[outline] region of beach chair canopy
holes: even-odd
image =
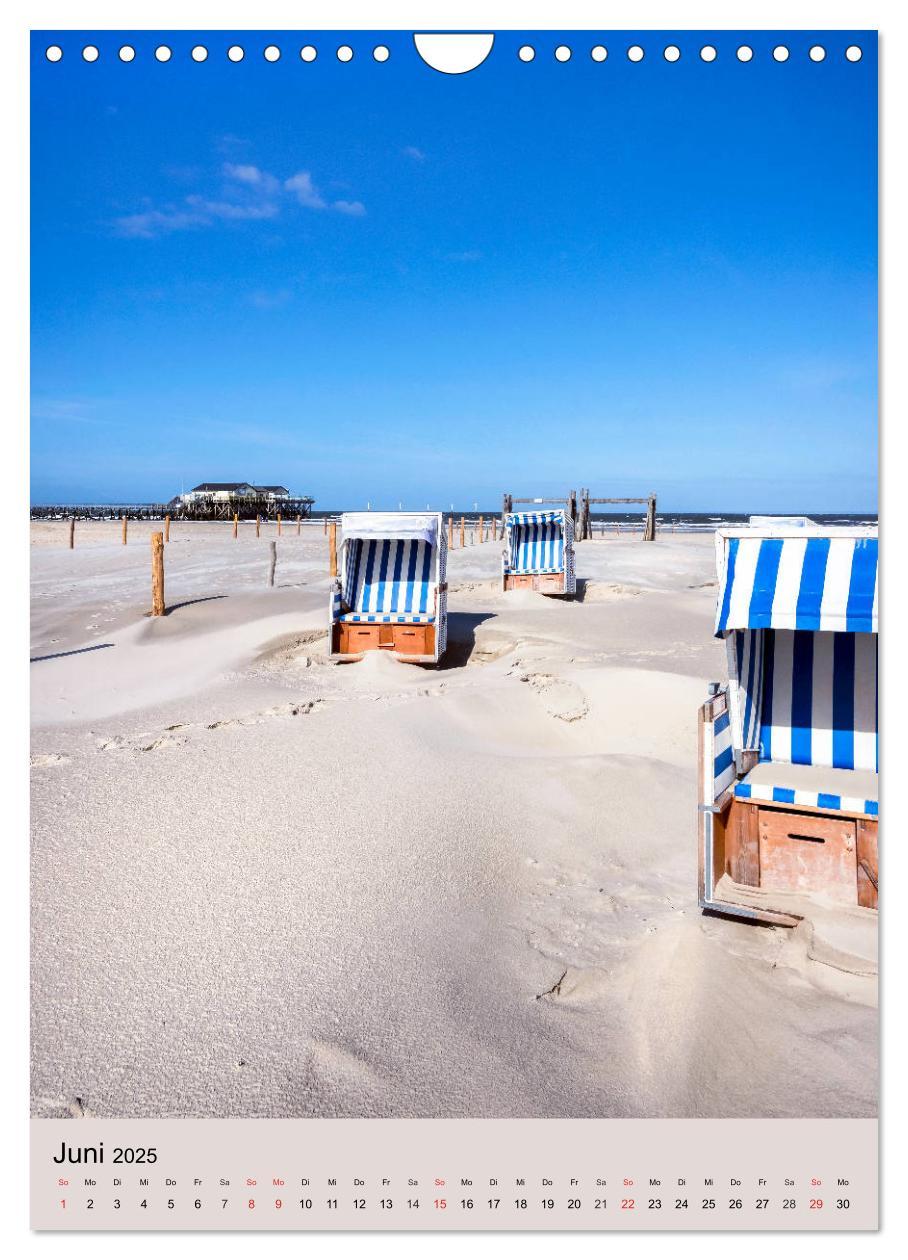
[[[433,624],[438,614],[438,590],[444,541],[440,514],[347,513],[341,516],[343,539],[341,585],[343,604],[347,611],[339,610],[335,620],[355,622],[392,622],[404,624]]]
[[[565,525],[567,514],[564,508],[544,511],[506,514],[505,520],[507,543],[508,571],[512,573],[559,573],[565,570]]]
[[[796,534],[767,536],[752,530],[717,532],[718,566],[720,584],[715,632],[718,637],[738,629],[815,630],[877,633],[878,627],[877,586],[878,537],[870,531],[798,529]]]
[[[866,814],[877,814],[878,726],[877,537],[874,531],[812,529],[795,537],[752,537],[743,531],[722,534],[718,542],[720,583],[716,633],[726,637],[729,657],[729,747],[722,749],[723,771],[734,750],[757,750],[760,764],[735,785],[736,796],[831,809],[854,809]]]

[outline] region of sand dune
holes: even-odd
[[[120,546],[117,525],[79,525],[75,552],[62,547],[63,525],[36,525],[33,558],[33,1110],[36,1115],[383,1116],[809,1116],[876,1114],[876,1021],[874,968],[851,965],[862,948],[820,912],[795,932],[702,917],[696,906],[696,708],[708,680],[724,676],[724,648],[710,637],[715,593],[711,536],[597,540],[577,547],[580,599],[571,603],[497,590],[499,545],[490,543],[450,553],[450,652],[439,670],[423,670],[374,654],[355,666],[325,660],[326,548],[319,526],[280,539],[276,588],[266,588],[267,540],[247,525],[236,543],[225,526],[175,527],[166,555],[169,617],[148,620],[148,525],[131,525],[129,547]]]

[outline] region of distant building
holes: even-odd
[[[289,489],[280,485],[256,486],[251,483],[228,483],[206,482],[198,485],[188,492],[179,496],[182,502],[189,504],[205,500],[213,500],[219,502],[226,502],[238,499],[263,499],[269,501],[288,500],[292,497]]]
[[[246,482],[203,482],[174,498],[168,506],[181,518],[202,519],[230,519],[235,515],[244,520],[259,516],[268,517],[275,514],[309,516],[314,500],[309,496],[302,495],[294,496],[285,485],[257,485]]]

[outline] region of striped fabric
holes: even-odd
[[[848,632],[878,632],[878,596],[877,592],[878,540],[875,536],[838,535],[829,533],[822,536],[776,537],[720,536],[726,547],[721,575],[716,624],[716,635],[739,629],[763,629]]]
[[[768,630],[763,633],[762,679],[762,704],[759,716],[759,749],[761,761],[830,767],[842,770],[878,770],[877,635],[783,630]]]
[[[508,514],[506,520],[509,542],[508,556],[510,573],[562,573],[565,567],[564,544],[565,514],[563,510],[545,512]]]
[[[433,574],[433,547],[422,539],[350,539],[346,549],[344,602],[352,611],[342,616],[340,620],[373,622],[426,623],[434,620],[435,584]]]
[[[734,793],[739,799],[772,802],[778,804],[848,812],[878,817],[879,811],[878,798],[879,794],[878,777],[876,773],[864,770],[840,770],[823,767],[760,763],[735,785]]]
[[[418,624],[430,624],[435,622],[436,618],[431,614],[371,614],[347,613],[339,616],[337,620],[342,622],[365,623],[387,623]]]
[[[726,640],[729,659],[729,677],[733,684],[729,689],[729,703],[732,716],[732,734],[734,746],[741,749],[753,749],[758,747],[763,683],[763,661],[765,632],[758,630],[738,630],[728,635]]]
[[[713,720],[713,799],[717,799],[731,784],[735,778],[735,767],[732,744],[732,733],[729,715],[726,711]]]
[[[845,796],[825,792],[801,790],[782,786],[746,783],[742,781],[735,785],[734,794],[737,798],[751,800],[761,800],[777,803],[851,813],[866,814],[878,818],[879,808],[877,800]]]

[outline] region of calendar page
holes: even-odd
[[[877,1229],[879,777],[877,430],[877,31],[804,28],[664,28],[384,26],[337,29],[206,25],[91,25],[75,7],[66,26],[34,21],[30,36],[31,247],[31,1221],[34,1231],[864,1231]]]

